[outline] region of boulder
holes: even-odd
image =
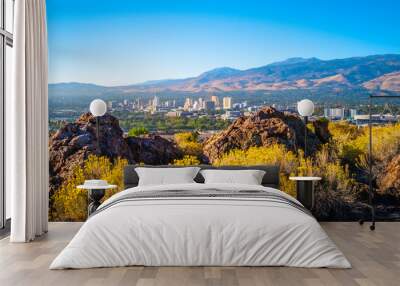
[[[320,119],[320,120],[313,121],[313,125],[315,132],[315,134],[318,138],[323,144],[328,143],[331,137],[331,135],[329,131],[329,120],[324,119]]]
[[[212,136],[204,142],[204,154],[211,162],[234,149],[240,149],[244,150],[250,147],[261,147],[269,146],[276,143],[285,145],[288,150],[296,151],[299,148],[304,148],[304,141],[305,125],[299,116],[291,113],[278,111],[272,107],[266,106],[251,116],[239,118],[231,124],[228,128],[221,132]],[[307,140],[307,149],[309,154],[313,153],[321,142],[314,133],[309,130]]]
[[[165,165],[170,163],[174,160],[183,156],[182,152],[177,148],[176,148],[174,143],[163,138],[157,135],[151,134],[142,137],[128,137],[126,140],[136,162],[143,163],[150,165]]]

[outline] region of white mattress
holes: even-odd
[[[135,265],[156,266],[278,266],[351,268],[350,264],[314,218],[290,205],[258,199],[228,198],[187,198],[183,199],[171,198],[125,201],[111,206],[88,219],[72,240],[51,264],[50,269],[106,267]],[[275,189],[252,185],[212,184],[183,184],[174,185],[138,187],[126,190],[115,195],[103,204],[100,208],[131,192],[137,192],[153,190],[200,190],[211,187],[230,190],[256,189],[270,191],[295,201],[291,197]]]

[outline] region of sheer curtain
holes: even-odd
[[[45,0],[17,0],[15,4],[14,60],[13,83],[13,90],[11,98],[7,98],[9,109],[6,116],[7,127],[6,134],[9,138],[6,148],[6,166],[8,170],[5,185],[11,189],[11,231],[10,242],[28,242],[47,231],[48,223],[48,111],[47,48],[46,8]]]

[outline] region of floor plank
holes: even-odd
[[[0,285],[7,286],[64,285],[68,286],[77,285],[103,285],[172,286],[190,285],[197,286],[215,286],[220,285],[237,286],[297,285],[301,286],[338,285],[361,286],[400,285],[397,278],[400,271],[400,223],[390,222],[378,223],[376,231],[370,232],[367,225],[360,226],[356,223],[346,222],[330,222],[321,224],[331,238],[345,254],[352,264],[353,269],[314,269],[279,267],[140,267],[128,267],[76,270],[64,270],[52,271],[48,270],[49,264],[80,228],[81,223],[50,223],[49,233],[29,244],[10,244],[7,238],[0,240]]]

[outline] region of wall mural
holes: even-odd
[[[368,112],[369,94],[400,95],[400,56],[387,48],[372,50],[349,41],[341,53],[332,48],[335,43],[342,48],[343,43],[333,37],[324,45],[327,35],[311,34],[305,39],[306,30],[286,31],[284,19],[270,28],[270,15],[242,15],[220,14],[219,4],[209,7],[190,5],[179,8],[160,4],[155,12],[145,4],[123,4],[124,9],[100,3],[92,10],[93,1],[53,1],[48,1],[50,68],[49,100],[50,160],[50,219],[54,221],[85,221],[87,214],[87,193],[75,187],[88,179],[100,178],[117,185],[117,189],[107,191],[105,198],[123,189],[122,169],[126,164],[175,165],[241,165],[280,164],[280,189],[296,197],[296,186],[289,176],[318,176],[323,178],[316,185],[316,202],[314,214],[319,220],[356,220],[368,216]],[[380,219],[400,218],[400,102],[397,98],[375,99],[372,106],[373,170],[373,184],[377,214]],[[315,109],[307,124],[307,143],[305,141],[305,124],[297,109],[297,102],[306,98],[314,101]],[[99,132],[97,136],[96,120],[89,111],[90,102],[98,97],[107,103],[107,114],[99,118]],[[280,44],[270,42],[272,36],[279,36]],[[305,54],[301,46],[313,47]],[[288,32],[287,39],[281,39],[283,31]],[[347,30],[335,31],[346,36]],[[307,144],[307,157],[303,152]],[[287,48],[279,50],[283,43]]]

